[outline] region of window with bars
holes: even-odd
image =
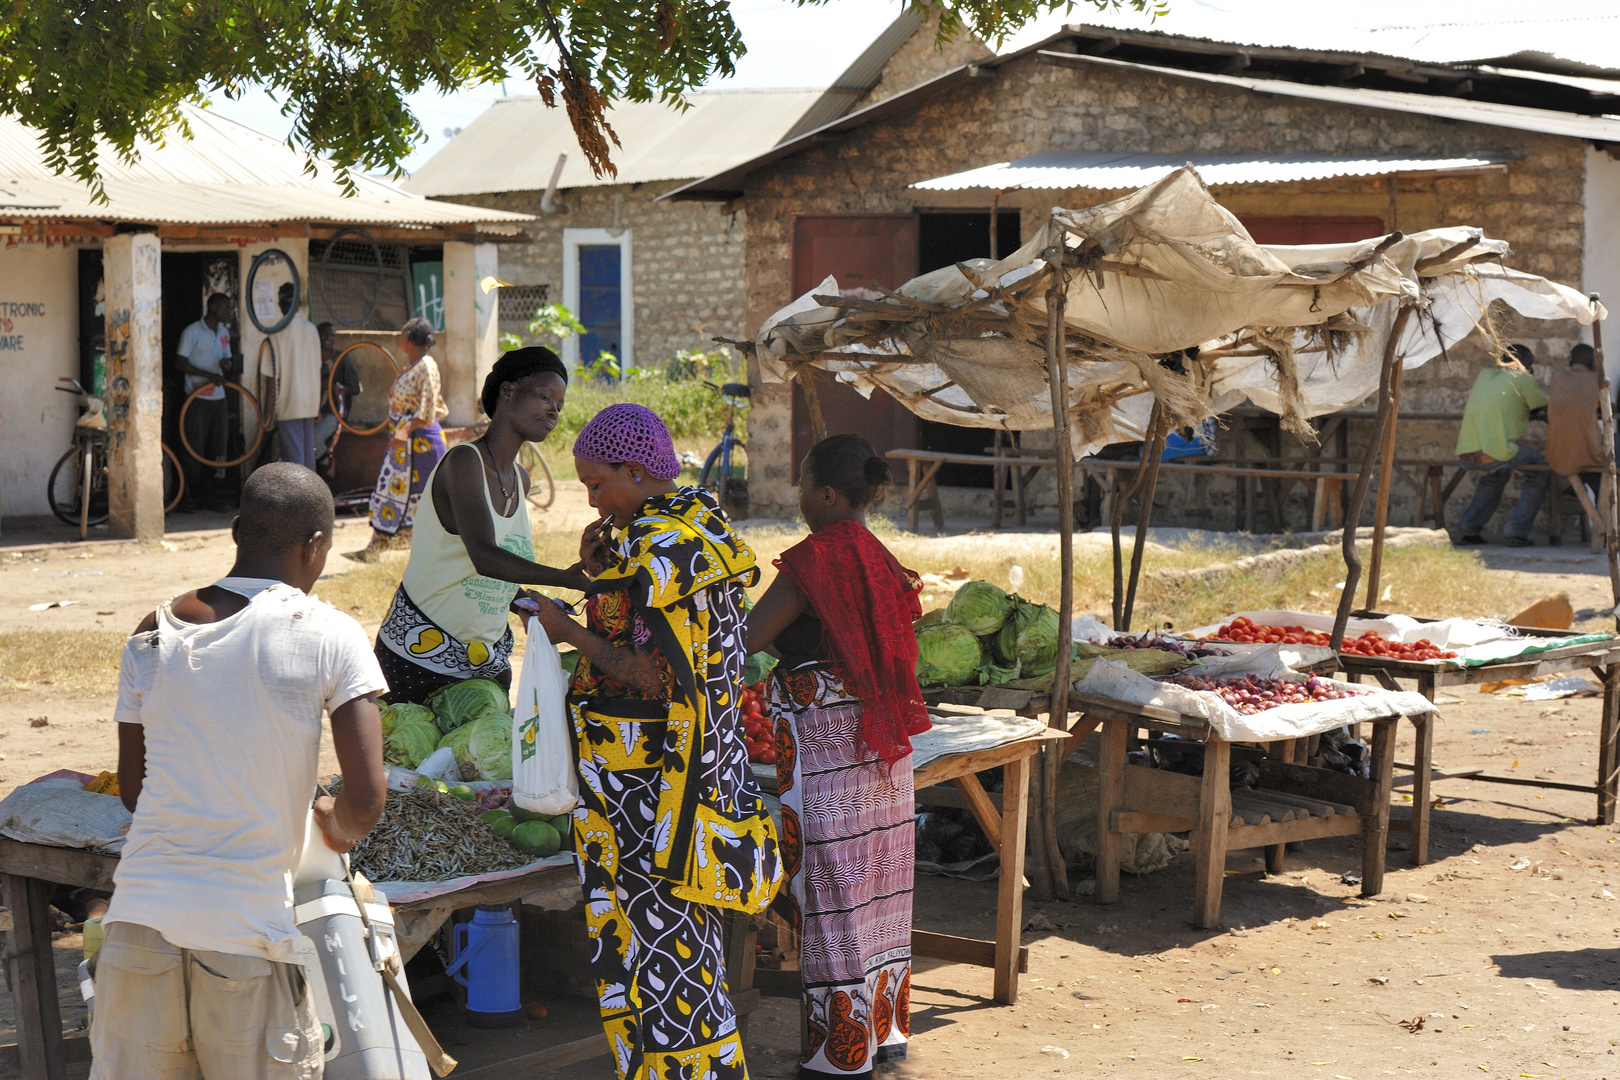
[[[538,309],[549,302],[549,284],[505,286],[499,289],[499,329],[503,332],[526,334],[528,325]]]
[[[316,322],[331,320],[342,330],[398,330],[411,316],[409,254],[404,245],[377,243],[361,230],[346,230],[329,241],[311,240],[309,252],[309,290],[312,316]]]

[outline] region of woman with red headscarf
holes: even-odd
[[[769,708],[775,722],[782,817],[782,850],[791,893],[785,893],[799,939],[805,1015],[810,1041],[800,1075],[871,1076],[876,1065],[904,1058],[908,1041],[914,836],[914,798],[909,737],[931,726],[915,676],[917,650],[912,624],[920,615],[918,575],[901,566],[864,525],[865,509],[891,475],[887,464],[863,437],[839,434],[813,446],[801,467],[800,508],[812,534],[781,555],[778,576],[748,616],[748,652],[770,648],[782,657],[772,683]]]

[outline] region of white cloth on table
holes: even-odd
[[[114,880],[115,892],[103,922],[132,922],[153,928],[179,948],[258,956],[277,962],[296,963],[291,874],[299,859],[309,805],[315,790],[323,712],[387,688],[369,641],[354,619],[282,582],[227,577],[216,584],[250,598],[246,608],[216,623],[192,624],[175,619],[167,603],[158,609],[158,629],[131,637],[123,652],[116,720],[144,728],[146,772],[134,818]]]

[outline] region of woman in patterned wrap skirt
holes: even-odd
[[[929,723],[915,676],[917,651],[911,623],[920,616],[920,579],[902,567],[864,525],[864,512],[878,488],[889,481],[889,468],[864,438],[841,434],[815,445],[801,467],[800,508],[812,534],[778,560],[779,574],[748,618],[749,652],[770,648],[783,658],[773,678],[769,707],[775,723],[790,920],[799,934],[809,1055],[801,1064],[801,1076],[872,1077],[875,1065],[904,1058],[909,1034],[911,907],[914,867],[914,804],[909,736],[928,729]]]
[[[747,1080],[736,1016],[724,985],[723,908],[761,914],[774,898],[782,876],[776,832],[748,763],[736,708],[741,685],[744,588],[757,580],[754,554],[732,530],[710,492],[675,485],[680,468],[667,429],[653,413],[624,403],[604,410],[584,428],[573,450],[581,482],[604,519],[587,528],[581,552],[594,579],[586,594],[587,628],[567,618],[555,604],[542,604],[539,618],[552,641],[573,643],[582,655],[570,685],[569,708],[576,736],[581,798],[573,823],[603,1020],[619,1076],[625,1080]]]

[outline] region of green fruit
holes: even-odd
[[[570,815],[563,814],[550,817],[547,821],[558,833],[560,837],[566,838],[572,834],[572,820]]]
[[[542,858],[555,854],[561,849],[561,839],[555,829],[544,821],[528,821],[517,826],[511,837],[512,841],[524,852]]]
[[[499,808],[486,811],[479,815],[481,821],[487,825],[494,826],[497,821],[504,819],[509,819],[511,815],[504,809]]]
[[[506,810],[492,810],[482,817],[497,834],[506,839],[511,839],[518,824]]]
[[[509,803],[509,808],[515,820],[520,823],[535,821],[544,821],[548,819],[546,815],[530,811],[518,805],[515,800]]]
[[[442,781],[435,780],[433,783],[435,791],[439,794],[444,795],[448,795],[450,790],[448,786]]]
[[[448,793],[455,798],[466,801],[474,801],[477,797],[476,793],[466,784],[461,784],[450,789]]]

